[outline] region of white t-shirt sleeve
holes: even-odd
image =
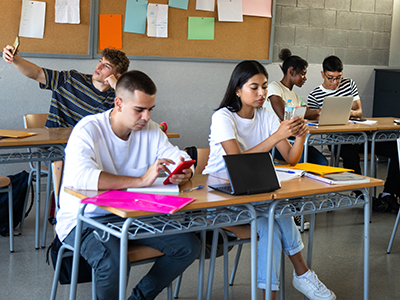
[[[233,139],[236,139],[237,135],[237,127],[235,123],[234,118],[231,112],[227,109],[221,109],[212,114],[210,141],[215,143],[219,143]]]

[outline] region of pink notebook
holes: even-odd
[[[151,194],[131,192],[116,190],[111,190],[91,198],[86,198],[80,202],[104,206],[108,206],[127,209],[147,211],[171,214],[175,212],[195,200],[195,198],[190,198],[173,196],[156,194]]]

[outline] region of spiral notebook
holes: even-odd
[[[126,209],[146,211],[161,213],[171,214],[182,208],[196,199],[194,198],[190,198],[165,195],[130,192],[118,190],[111,190],[91,198],[87,198],[80,201],[83,203],[94,204],[100,206],[107,206]]]

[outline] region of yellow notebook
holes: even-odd
[[[29,133],[25,131],[13,130],[6,130],[0,129],[0,137],[4,137],[19,138],[27,137],[32,136],[37,134],[35,133],[29,132]]]
[[[321,175],[334,173],[347,172],[351,172],[355,170],[350,169],[335,167],[321,165],[309,163],[300,163],[294,166],[289,165],[279,166],[281,168],[285,168],[301,170],[314,173]]]

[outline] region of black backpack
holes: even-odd
[[[13,214],[14,228],[16,228],[22,220],[24,203],[27,191],[29,174],[25,170],[17,174],[8,176],[10,179],[12,184],[13,204]],[[0,234],[3,236],[9,236],[9,224],[8,201],[8,193],[2,193],[0,196]],[[33,204],[34,193],[32,193],[31,203],[28,210],[25,214],[24,219],[28,216]]]

